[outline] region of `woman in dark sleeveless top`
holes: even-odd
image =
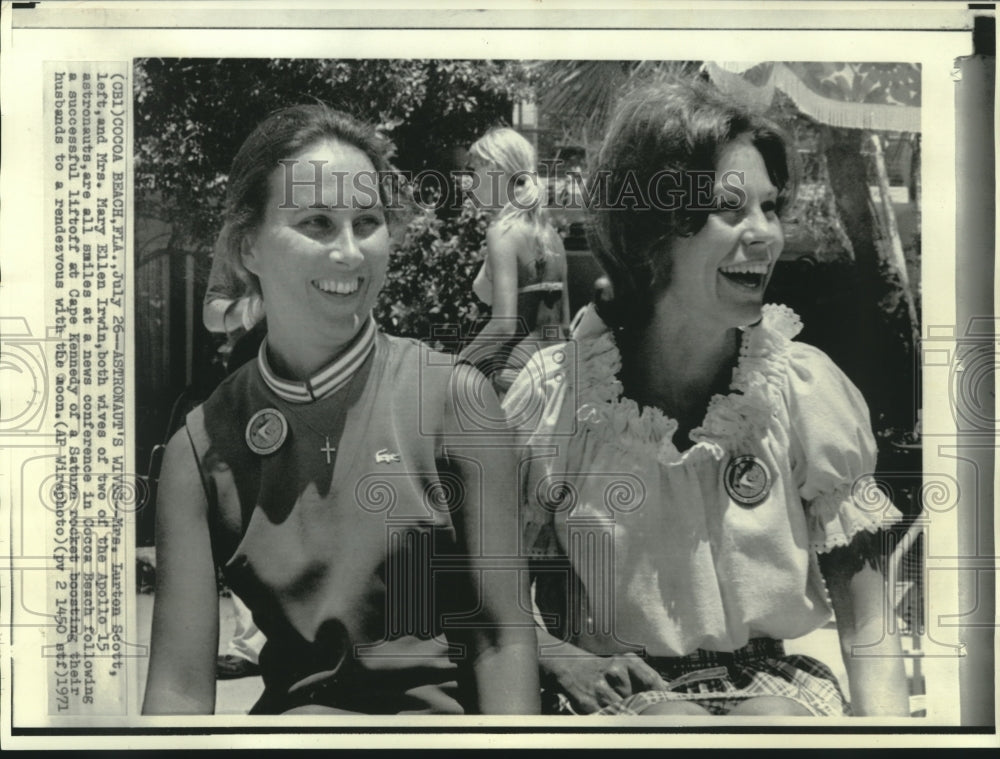
[[[230,587],[245,601],[267,641],[259,659],[266,691],[252,713],[530,713],[538,710],[536,643],[520,580],[514,458],[501,446],[483,446],[483,430],[503,417],[494,396],[481,392],[482,374],[416,342],[380,335],[370,313],[385,278],[394,213],[378,174],[389,171],[387,146],[370,128],[320,104],[279,110],[262,123],[243,145],[231,169],[225,230],[227,262],[262,300],[268,332],[256,358],[229,377],[171,440],[165,457],[157,507],[157,586],[144,713],[212,713],[219,624],[215,572],[219,564]],[[472,414],[465,397],[487,404]]]

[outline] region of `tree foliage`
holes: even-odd
[[[485,241],[488,219],[474,204],[466,203],[459,214],[451,218],[442,218],[429,209],[418,212],[411,221],[401,242],[393,254],[392,263],[375,311],[378,320],[389,333],[426,340],[435,348],[452,352],[459,348],[459,332],[466,337],[488,313],[487,307],[479,303],[472,290],[472,282],[482,261],[477,254]]]
[[[538,78],[537,85],[539,105],[550,127],[563,133],[563,139],[585,145],[590,153],[598,147],[617,101],[621,95],[633,88],[651,82],[662,76],[690,75],[697,71],[699,63],[695,61],[577,60],[548,60],[534,63],[532,67]]]
[[[168,224],[172,235],[170,247],[191,250],[209,250],[217,232],[228,170],[239,145],[268,113],[285,106],[306,102],[323,102],[375,124],[397,144],[396,164],[402,169],[414,171],[439,166],[454,147],[466,145],[489,126],[509,119],[513,102],[530,97],[533,75],[526,64],[518,61],[353,60],[259,59],[222,60],[149,58],[136,61],[134,78],[136,207],[138,216]]]
[[[454,167],[453,150],[468,145],[489,127],[510,120],[513,103],[531,99],[534,74],[527,63],[513,61],[411,60],[268,60],[138,59],[134,75],[136,210],[142,230],[137,236],[139,265],[158,254],[207,256],[218,233],[229,168],[237,149],[253,128],[273,110],[296,103],[322,102],[376,125],[397,146],[393,160],[398,168],[415,174],[427,168],[445,172]],[[486,223],[470,208],[457,215],[438,217],[432,210],[416,214],[391,261],[387,284],[376,311],[382,325],[390,333],[426,338],[438,324],[471,324],[477,315],[471,284]]]

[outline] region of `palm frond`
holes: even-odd
[[[555,118],[563,130],[573,133],[580,142],[586,142],[588,135],[602,134],[619,97],[633,87],[663,76],[691,73],[700,64],[690,61],[617,61],[595,60],[555,60],[536,63],[538,100],[543,110]]]

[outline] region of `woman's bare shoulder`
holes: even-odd
[[[534,224],[527,219],[517,216],[513,216],[496,220],[490,224],[487,230],[487,244],[490,245],[502,243],[508,245],[521,245],[534,237],[536,233]]]

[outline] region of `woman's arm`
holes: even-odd
[[[561,325],[564,339],[569,339],[569,327],[572,317],[570,306],[568,282],[568,258],[561,237],[555,229],[550,229],[551,236],[554,240],[557,247],[557,253],[562,263],[562,314]]]
[[[570,338],[569,325],[572,318],[572,314],[570,308],[570,303],[567,277],[567,273],[564,272],[563,280],[562,303],[563,314],[562,325],[562,336],[565,340]]]
[[[165,453],[156,508],[156,585],[151,638],[151,650],[143,708],[143,714],[212,714],[215,702],[215,660],[218,644],[219,613],[215,574],[208,528],[208,505],[186,429],[182,429],[171,438]]]
[[[855,536],[851,544],[820,555],[819,559],[835,612],[843,658],[848,674],[852,710],[856,716],[909,716],[908,690],[899,637],[889,631],[887,615],[894,612],[887,608],[887,591],[879,557],[881,553],[880,535],[863,532]]]
[[[492,314],[490,320],[471,343],[462,350],[462,358],[484,368],[505,342],[518,334],[517,312],[518,294],[518,247],[525,244],[524,233],[511,224],[499,230],[495,224],[487,230],[487,260],[492,276]]]
[[[485,445],[482,435],[469,436],[460,430],[456,408],[461,398],[474,397],[487,404],[487,409],[477,408],[475,418],[497,419],[500,431],[503,415],[492,389],[481,374],[467,365],[458,364],[453,373],[445,411],[443,449],[448,469],[459,475],[464,485],[465,498],[454,518],[468,556],[471,581],[482,604],[477,614],[479,626],[471,633],[473,664],[479,712],[487,714],[531,714],[539,712],[540,692],[538,677],[537,644],[533,617],[521,604],[528,598],[527,571],[519,556],[519,521],[517,509],[517,474],[514,449],[500,437],[493,445]]]

